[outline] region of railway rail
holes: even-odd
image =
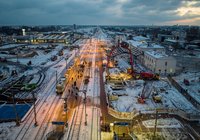
[[[36,112],[38,115],[41,111],[43,115],[43,113],[41,109],[44,108],[50,104],[50,105],[47,110],[45,114],[44,113],[45,118],[44,120],[43,118],[41,123],[46,122],[44,121],[48,118],[47,116],[52,108],[51,109],[52,105],[56,105],[59,100],[59,99],[58,95],[57,97],[54,91],[56,86],[56,83],[54,78],[53,78],[48,82],[48,85],[46,87],[46,88],[40,89],[40,88],[36,91],[37,93],[42,92],[43,92],[43,97],[42,95],[38,102],[36,106]],[[27,117],[23,123],[22,126],[19,131],[16,137],[15,136],[15,140],[21,140],[26,138],[26,135],[30,134],[28,133],[27,133],[31,127],[32,126],[34,125],[34,114],[32,110],[31,112]],[[49,97],[50,98],[53,98],[50,96],[55,96],[52,101],[47,103],[46,101],[50,101]],[[47,91],[51,92],[49,93],[51,94],[46,94],[44,93],[45,91],[45,89],[49,89],[47,90],[46,91]],[[39,127],[39,130],[37,132],[41,130],[41,127]],[[43,78],[42,81],[44,80]],[[47,84],[47,83],[44,83],[46,84]]]

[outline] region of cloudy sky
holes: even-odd
[[[87,24],[104,25],[165,25],[183,24],[196,25],[200,25],[200,0],[0,0],[0,25],[49,25],[56,24],[63,25],[76,24],[83,25]]]

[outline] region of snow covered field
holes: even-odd
[[[166,78],[158,81],[150,81],[136,80],[126,81],[126,83],[125,88],[119,91],[120,90],[114,90],[112,89],[110,83],[105,86],[107,94],[110,95],[116,95],[118,91],[119,92],[120,92],[118,99],[114,101],[110,101],[110,105],[115,109],[121,112],[131,112],[136,110],[139,111],[145,112],[150,110],[154,110],[157,108],[163,108],[178,109],[186,112],[189,113],[199,112],[190,102],[177,91],[174,87],[170,85]],[[161,103],[155,103],[152,97],[153,92],[157,91],[161,97]],[[145,99],[145,103],[143,104],[138,102],[138,97],[142,95]],[[109,71],[111,72],[115,72],[115,74],[119,72],[115,69]]]
[[[33,66],[35,66],[47,64],[47,65],[51,63],[54,63],[52,62],[51,62],[50,58],[55,55],[57,55],[58,51],[60,51],[61,50],[63,46],[57,46],[55,49],[48,53],[45,52],[41,50],[38,50],[36,51],[37,53],[38,54],[33,57],[25,58],[18,58],[18,61],[23,64],[25,65],[30,61],[31,61]],[[15,62],[17,61],[17,58],[11,58],[13,59],[8,59]]]
[[[182,86],[182,87],[188,91],[188,93],[200,103],[200,72],[189,72],[185,73],[183,73],[180,75],[173,78]],[[189,85],[185,85],[183,81],[184,81],[184,79],[190,80],[189,81]]]

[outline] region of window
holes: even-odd
[[[165,62],[165,66],[167,66],[167,62]]]

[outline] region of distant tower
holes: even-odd
[[[76,24],[73,24],[73,30],[76,31]]]
[[[25,29],[22,29],[22,35],[25,36],[26,34]]]

